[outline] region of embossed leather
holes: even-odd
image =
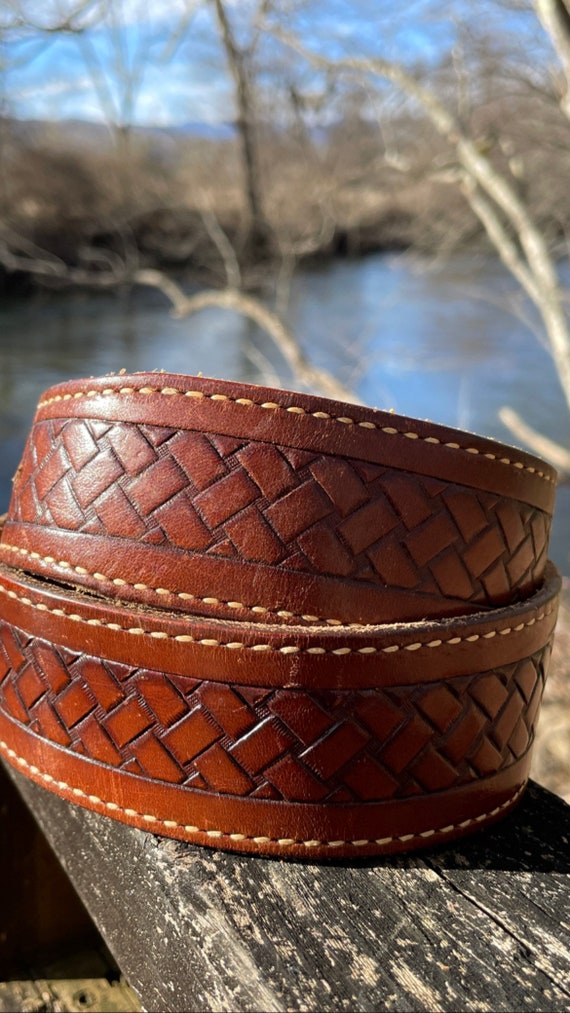
[[[385,413],[301,395],[219,381],[160,374],[134,375],[64,384],[47,392],[40,405],[16,480],[1,547],[2,558],[32,571],[132,600],[188,611],[269,622],[386,622],[464,614],[524,598],[540,585],[546,559],[554,492],[554,471],[536,459],[488,440]]]
[[[496,820],[513,806],[524,789],[556,616],[560,577],[546,559],[556,474],[536,458],[484,439],[427,423],[302,395],[217,381],[161,374],[137,374],[61,384],[42,398],[15,483],[0,552],[0,752],[32,778],[64,797],[139,827],[198,843],[293,857],[325,858],[394,852],[449,840]]]
[[[449,620],[345,630],[245,624],[138,609],[51,585],[0,567],[0,752],[29,776],[64,797],[128,823],[185,840],[292,857],[326,858],[398,851],[452,839],[498,818],[516,801],[525,786],[555,620],[559,578],[551,566],[544,587],[527,601],[489,613]]]

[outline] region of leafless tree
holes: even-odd
[[[298,4],[253,0],[242,17],[227,0],[200,0],[211,11],[234,90],[243,184],[243,204],[256,256],[278,249],[282,256],[278,290],[282,296],[298,257],[316,250],[333,250],[343,234],[360,250],[366,231],[386,237],[390,215],[396,216],[401,235],[406,219],[413,223],[410,241],[417,242],[425,225],[428,246],[434,237],[444,250],[470,237],[478,221],[539,317],[567,399],[570,405],[570,337],[567,307],[556,258],[569,230],[570,204],[564,191],[570,159],[566,154],[570,82],[570,0],[524,0],[550,42],[557,70],[550,79],[508,48],[512,41],[474,35],[469,18],[458,27],[454,49],[429,71],[362,51],[332,58],[283,27]],[[48,39],[58,30],[73,35],[83,53],[120,157],[124,196],[106,214],[125,235],[144,204],[141,163],[135,164],[132,126],[137,98],[148,64],[157,58],[151,39],[142,33],[136,48],[125,49],[124,0],[63,0],[49,5],[49,18],[30,0],[14,0],[3,5],[4,32]],[[18,236],[5,227],[0,241],[0,260],[8,270],[25,269],[43,279],[58,278],[72,284],[144,283],[159,286],[180,311],[182,296],[170,280],[139,258],[136,241],[118,253],[85,244],[75,261],[41,248],[34,233]],[[220,303],[253,315],[253,308],[243,300],[243,250],[239,250],[239,230],[228,228],[216,202],[216,173],[198,186],[188,170],[183,191],[192,194],[192,213],[222,270],[228,293],[218,294]],[[570,451],[529,430],[520,418],[505,409],[503,419],[521,437],[570,473]],[[273,66],[269,89],[261,73],[269,30],[284,42],[281,66]],[[103,66],[87,30],[97,19],[107,32],[112,60]],[[187,17],[175,25],[163,59],[192,34],[187,32],[198,0],[187,0]],[[437,0],[407,6],[405,20],[437,10]],[[271,130],[267,111],[276,108],[283,124],[291,116],[292,131]],[[372,10],[382,28],[394,17],[393,5],[379,5]],[[325,143],[313,143],[311,126],[320,119],[329,123]],[[308,379],[310,367],[288,346],[289,363]],[[183,218],[168,180],[171,221]],[[560,167],[555,185],[549,181],[549,161]],[[379,106],[376,124],[360,110]],[[516,0],[495,0],[495,6],[520,6]],[[203,296],[209,306],[215,298],[209,289]]]
[[[499,167],[467,128],[464,119],[451,102],[442,97],[416,73],[397,61],[380,56],[366,57],[351,55],[332,58],[306,46],[297,36],[277,28],[274,34],[315,67],[330,73],[347,74],[358,80],[380,80],[389,82],[399,91],[415,102],[447,145],[454,163],[451,179],[460,189],[499,255],[540,315],[550,350],[567,403],[570,409],[570,329],[567,298],[562,286],[556,261],[547,241],[520,192],[512,166]],[[503,411],[504,422],[538,451],[553,459],[565,472],[570,472],[570,450],[533,431],[511,408]],[[570,18],[566,0],[533,0],[536,12],[558,53],[563,55],[565,42],[568,38],[566,20]],[[570,79],[565,77],[564,104],[570,83]],[[561,65],[570,71],[570,61]]]
[[[225,0],[211,0],[215,12],[221,40],[230,72],[234,82],[237,111],[236,125],[240,140],[244,185],[249,221],[248,236],[249,244],[258,252],[267,252],[271,242],[271,232],[264,208],[260,161],[257,134],[258,123],[252,67],[257,36],[254,29],[249,45],[243,48],[238,45]],[[259,18],[265,15],[269,6],[268,0],[262,0],[253,25]]]

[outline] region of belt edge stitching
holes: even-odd
[[[77,798],[85,798],[94,805],[100,805],[112,812],[121,812],[131,819],[138,818],[149,824],[149,830],[153,824],[158,823],[166,829],[181,829],[188,834],[196,835],[201,834],[213,839],[228,838],[234,842],[249,841],[258,844],[276,844],[282,847],[302,846],[306,848],[320,847],[333,849],[343,846],[362,847],[372,845],[387,845],[396,841],[404,843],[411,840],[426,839],[437,834],[446,834],[458,829],[463,829],[497,815],[505,809],[515,803],[527,786],[526,780],[510,798],[492,810],[457,823],[416,833],[372,839],[332,841],[312,840],[301,840],[289,838],[273,838],[216,830],[208,830],[170,820],[166,820],[106,801],[95,795],[90,795],[79,788],[70,786],[67,782],[58,780],[22,757],[4,741],[0,739],[0,749],[9,760],[26,769],[35,777],[63,792],[68,792]]]
[[[6,550],[49,564],[54,564],[64,569],[71,569],[79,575],[88,576],[101,583],[105,583],[118,587],[125,586],[135,590],[152,592],[162,597],[169,596],[178,597],[184,600],[194,600],[209,605],[222,605],[232,608],[273,614],[282,618],[302,619],[308,622],[326,622],[337,628],[362,628],[372,624],[347,623],[331,618],[293,613],[286,610],[279,610],[259,605],[247,605],[241,602],[224,600],[213,596],[200,597],[189,592],[174,591],[163,587],[156,588],[142,583],[135,584],[119,577],[115,578],[109,577],[99,572],[93,572],[82,566],[74,564],[67,560],[57,559],[51,555],[43,556],[39,553],[17,545],[6,542],[1,542],[0,550]]]
[[[532,466],[487,452],[482,451],[475,447],[466,447],[453,442],[445,442],[434,436],[420,436],[416,431],[405,431],[367,421],[357,421],[347,416],[334,416],[322,411],[311,412],[299,406],[286,406],[272,402],[256,402],[248,398],[235,398],[221,394],[205,394],[200,391],[184,391],[173,387],[157,388],[145,387],[141,388],[125,387],[118,390],[111,388],[79,391],[72,394],[56,395],[39,402],[38,410],[51,404],[87,397],[117,395],[121,396],[133,394],[157,394],[167,396],[179,395],[191,398],[207,399],[215,401],[227,401],[247,407],[252,405],[271,410],[283,410],[292,414],[308,415],[319,420],[332,421],[383,432],[388,435],[398,435],[406,438],[444,446],[448,448],[479,456],[516,469],[526,471],[553,485],[557,484],[556,476],[552,476]]]
[[[302,648],[292,644],[275,647],[269,643],[253,644],[232,641],[223,643],[212,638],[197,640],[189,634],[174,635],[161,631],[150,631],[141,627],[124,627],[119,624],[98,619],[88,619],[76,613],[70,613],[58,608],[51,608],[43,602],[34,602],[29,598],[7,588],[0,582],[0,593],[40,612],[46,612],[94,627],[105,627],[117,632],[125,632],[132,635],[145,636],[158,640],[167,639],[181,643],[189,643],[206,647],[226,648],[232,650],[273,651],[284,654],[307,654],[316,655],[329,654],[338,656],[352,654],[366,655],[398,652],[404,650],[412,652],[425,648],[434,649],[443,646],[454,646],[466,642],[472,643],[482,639],[491,639],[498,635],[504,636],[519,632],[542,621],[553,613],[557,607],[556,601],[539,615],[515,626],[495,629],[483,634],[473,634],[464,637],[458,636],[443,640],[439,639],[408,644],[394,644],[380,648],[369,645],[359,648],[342,647],[334,649],[319,647]]]

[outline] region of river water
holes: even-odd
[[[497,414],[502,404],[514,407],[531,426],[569,446],[570,419],[551,359],[538,340],[517,315],[516,288],[495,259],[460,256],[440,268],[405,257],[375,255],[359,260],[341,260],[298,272],[291,285],[286,312],[287,321],[311,360],[334,371],[367,404],[459,427],[512,443]],[[38,397],[47,386],[66,378],[97,375],[112,371],[157,369],[273,384],[292,385],[293,379],[268,338],[249,322],[222,310],[210,310],[182,322],[170,318],[166,299],[157,292],[138,291],[134,294],[40,293],[24,300],[0,302],[0,510],[8,503],[11,477],[16,469]],[[566,574],[570,574],[570,485],[559,488],[551,555]]]

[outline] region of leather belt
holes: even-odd
[[[72,801],[139,827],[197,843],[293,857],[323,858],[396,852],[456,838],[501,817],[523,792],[556,617],[560,577],[545,561],[555,473],[536,458],[454,430],[303,395],[165,374],[136,374],[62,385],[47,393],[40,405],[18,475],[0,548],[0,752],[33,779]]]
[[[72,382],[53,388],[42,398],[16,481],[3,541],[2,557],[31,571],[108,594],[118,591],[123,599],[247,621],[359,623],[392,622],[465,614],[524,598],[539,586],[544,571],[555,491],[555,471],[538,459],[491,441],[435,425],[320,398],[240,384],[154,373]]]

